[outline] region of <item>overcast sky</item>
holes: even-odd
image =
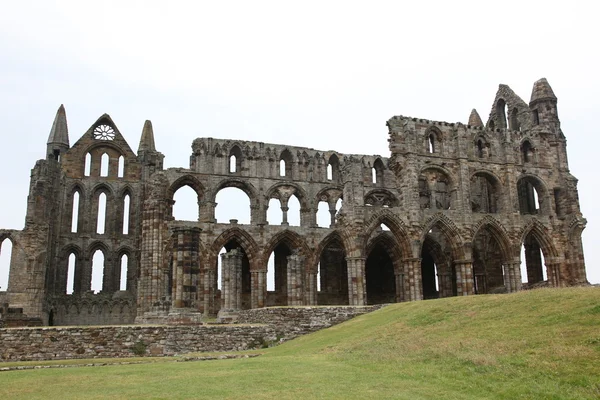
[[[71,145],[104,113],[109,113],[135,152],[145,119],[153,121],[157,148],[166,155],[165,166],[189,167],[192,139],[203,136],[281,143],[343,152],[388,155],[386,121],[395,114],[435,120],[466,123],[471,109],[475,107],[486,122],[499,83],[507,84],[528,103],[534,81],[546,76],[558,98],[559,116],[567,139],[571,172],[579,179],[580,206],[589,223],[583,239],[589,281],[600,283],[600,247],[597,240],[600,230],[600,211],[595,208],[598,176],[593,161],[598,158],[600,93],[597,12],[591,1],[538,1],[467,2],[333,1],[273,2],[85,1],[3,1],[0,17],[0,114],[3,145],[0,160],[0,228],[23,229],[30,170],[38,159],[44,158],[46,142],[55,113],[61,102],[66,106]]]

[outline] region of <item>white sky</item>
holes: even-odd
[[[468,2],[330,1],[276,2],[88,1],[3,1],[0,17],[0,118],[4,121],[2,130],[3,150],[0,159],[0,228],[23,228],[30,170],[37,159],[44,158],[47,137],[58,106],[64,102],[73,144],[101,114],[108,112],[135,151],[145,119],[152,119],[158,149],[166,155],[165,166],[188,167],[192,140],[201,136],[244,139],[288,144],[351,153],[388,155],[386,121],[395,114],[453,122],[466,122],[473,107],[486,121],[499,83],[506,83],[528,103],[534,81],[546,76],[559,99],[559,115],[568,143],[571,171],[579,180],[580,205],[589,225],[583,235],[589,281],[600,283],[600,249],[596,239],[600,231],[600,212],[594,208],[598,176],[591,165],[600,146],[597,117],[600,106],[600,93],[597,13],[592,1],[538,1]]]

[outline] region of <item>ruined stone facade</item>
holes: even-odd
[[[576,179],[569,173],[565,140],[557,114],[557,99],[545,78],[536,82],[528,105],[507,86],[500,85],[486,125],[474,109],[467,124],[439,122],[396,115],[388,121],[390,158],[247,141],[199,138],[193,142],[189,168],[163,168],[163,155],[156,149],[151,122],[145,123],[136,155],[109,116],[103,114],[77,142],[70,146],[64,107],[59,109],[48,140],[46,159],[38,161],[32,171],[25,228],[21,231],[0,230],[0,240],[11,239],[13,247],[8,290],[0,295],[0,301],[48,324],[113,324],[139,322],[175,313],[196,312],[212,316],[221,310],[236,310],[278,305],[363,305],[482,293],[519,291],[522,287],[521,263],[526,262],[528,286],[545,280],[554,287],[587,283],[581,237],[586,222],[580,213]],[[219,223],[215,220],[216,194],[229,186],[243,190],[250,200],[251,224]],[[187,184],[198,194],[198,221],[179,221],[173,218],[174,193]],[[91,291],[92,257],[98,250],[104,255],[102,289],[98,294]],[[278,199],[284,216],[281,225],[269,225],[266,217],[270,199]],[[300,227],[287,224],[288,201],[294,195],[300,203]],[[326,228],[317,226],[316,215],[320,201],[328,204],[332,223]],[[267,290],[268,258],[274,253],[274,290]],[[104,225],[98,223],[98,213],[105,207]],[[222,247],[221,268],[217,261]],[[523,244],[525,260],[520,259]]]

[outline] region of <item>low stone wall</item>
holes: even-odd
[[[264,325],[237,326],[233,325],[202,325],[198,326],[106,326],[100,327],[26,328],[4,329],[0,330],[0,360],[5,361],[27,361],[61,359],[129,357],[144,355],[155,356],[164,356],[194,352],[233,351],[262,347],[266,343],[275,340],[276,335],[271,327]]]
[[[148,326],[138,325],[118,326],[12,328],[0,329],[0,361],[28,361],[62,359],[148,356],[165,356],[195,352],[212,352],[235,351],[264,347],[340,323],[361,314],[371,311],[379,307],[339,307],[284,307],[247,310],[240,312],[237,324],[210,325]]]
[[[260,323],[269,325],[273,327],[279,337],[288,340],[294,337],[329,327],[340,323],[350,319],[356,316],[376,310],[382,307],[380,304],[373,306],[314,306],[282,307],[264,308],[244,310],[239,312],[236,323]]]

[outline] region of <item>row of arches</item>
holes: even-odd
[[[125,174],[125,158],[117,150],[111,149],[97,149],[86,153],[83,165],[83,177],[97,177],[120,178],[124,178]]]
[[[109,293],[120,291],[127,291],[134,292],[136,276],[135,269],[136,262],[130,249],[121,249],[113,252],[101,244],[95,244],[90,247],[89,251],[83,252],[76,246],[68,246],[62,250],[53,284],[55,294],[60,294]]]
[[[272,225],[304,226],[308,223],[307,218],[301,216],[310,210],[302,190],[295,186],[289,185],[280,185],[267,192],[268,202],[263,206],[265,210],[265,222]],[[219,223],[228,223],[233,221],[240,224],[250,224],[252,219],[252,209],[257,207],[248,193],[253,193],[244,186],[237,185],[229,187],[224,187],[216,193],[214,205],[214,220]],[[185,184],[173,191],[172,217],[177,220],[187,220],[196,221],[200,219],[201,199],[198,194],[189,184]],[[338,188],[331,188],[321,192],[316,200],[315,219],[316,227],[331,227],[335,222],[335,216],[342,206],[342,191]]]
[[[374,304],[479,293],[489,293],[519,290],[523,281],[535,284],[547,280],[554,286],[558,285],[560,274],[556,253],[548,233],[541,226],[533,224],[522,235],[522,240],[518,245],[512,242],[502,227],[491,221],[482,224],[476,230],[468,250],[453,224],[442,218],[432,222],[423,235],[418,248],[418,257],[414,257],[415,241],[409,241],[404,226],[392,217],[384,217],[371,222],[364,235],[349,235],[341,231],[334,231],[312,249],[299,234],[287,230],[274,235],[261,250],[250,235],[240,228],[233,228],[222,233],[208,249],[199,251],[208,254],[202,263],[208,268],[213,265],[209,285],[211,289],[202,293],[214,293],[216,310],[226,304],[237,304],[230,297],[231,290],[237,290],[239,296],[239,307],[246,308],[260,306],[314,304],[352,304],[352,292],[356,282],[352,265],[361,264],[360,280],[364,280],[364,295],[367,303]],[[239,282],[231,288],[232,258],[238,259]],[[358,254],[353,246],[360,237],[364,238]],[[521,257],[517,247],[524,247],[525,255]],[[520,269],[520,262],[524,260],[524,269]],[[177,287],[173,279],[172,288]],[[170,270],[175,271],[172,263]]]
[[[128,188],[122,189],[118,195],[114,195],[110,187],[103,185],[96,186],[88,195],[81,186],[75,185],[67,197],[65,207],[67,211],[65,221],[67,232],[75,233],[88,232],[93,232],[99,234],[121,234],[126,235],[130,234],[130,228],[134,225],[135,214],[132,204],[132,191]],[[92,226],[86,226],[87,223]]]
[[[425,145],[424,152],[430,154],[442,154],[443,144],[443,135],[440,130],[434,127],[430,127],[425,134]],[[530,139],[526,138],[522,139],[518,148],[519,150],[519,161],[523,164],[534,164],[538,162],[537,157],[537,152]],[[483,134],[476,137],[474,141],[473,153],[477,159],[484,159],[491,158],[494,153],[492,144]],[[493,124],[493,120],[489,123]]]

